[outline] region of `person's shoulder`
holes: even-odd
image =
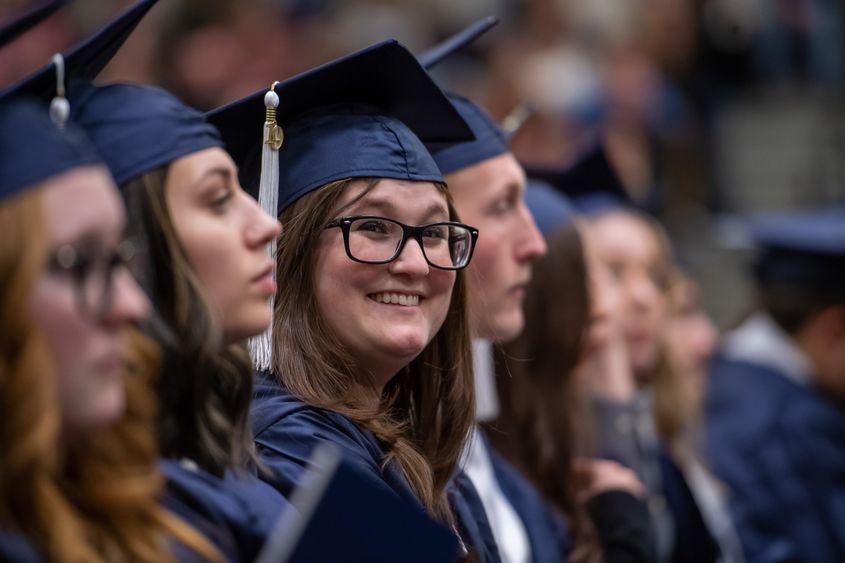
[[[359,434],[361,430],[349,419],[343,415],[334,411],[309,404],[298,397],[286,388],[271,374],[263,372],[256,375],[251,410],[252,427],[255,436],[259,437],[275,426],[283,425],[291,432],[301,426],[308,428],[321,428],[325,431],[333,429],[344,434],[353,435]]]

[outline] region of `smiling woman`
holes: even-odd
[[[264,100],[273,100],[275,94],[259,92],[210,114],[236,158],[244,185],[253,189],[278,180],[277,210],[284,229],[277,242],[277,276],[271,356],[271,370],[259,374],[251,415],[259,452],[272,474],[267,480],[285,494],[298,486],[310,454],[321,442],[333,442],[379,488],[410,503],[446,525],[456,524],[447,491],[472,420],[474,402],[463,268],[469,263],[478,231],[460,223],[440,174],[423,141],[460,139],[468,133],[462,120],[409,51],[389,40],[274,86],[285,140],[278,152],[278,167],[258,169],[258,163],[267,160],[257,122],[264,114]],[[405,553],[395,554],[393,560],[425,560],[425,545],[408,545]],[[349,507],[355,518],[361,515],[360,508]]]

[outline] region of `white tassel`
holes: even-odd
[[[65,70],[64,59],[61,54],[55,54],[50,61],[55,65],[56,71],[56,95],[51,101],[49,110],[50,118],[60,129],[64,128],[69,117],[70,109],[69,103],[65,96]]]
[[[283,132],[276,120],[276,109],[279,104],[279,98],[274,90],[277,82],[274,82],[270,89],[265,95],[264,100],[266,112],[265,122],[263,127],[262,160],[258,203],[263,210],[274,217],[278,217],[278,192],[279,172],[278,153],[283,141]],[[265,332],[249,340],[249,347],[254,367],[259,370],[270,370],[272,365],[272,332],[273,322]],[[276,239],[270,242],[268,249],[271,257],[275,260],[276,256]],[[274,309],[274,297],[270,298],[271,309]]]

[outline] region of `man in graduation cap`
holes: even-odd
[[[731,507],[748,561],[763,562],[807,561],[822,562],[845,561],[845,424],[845,224],[845,208],[760,217],[751,222],[752,234],[759,248],[754,270],[759,311],[726,336],[721,351],[711,367],[706,409],[707,445],[715,472],[731,487]]]

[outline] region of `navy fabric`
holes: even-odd
[[[433,521],[423,512],[386,491],[372,486],[372,481],[343,458],[314,506],[309,501],[303,500],[296,515],[305,519],[303,532],[294,536],[282,537],[274,536],[274,541],[268,544],[266,556],[273,562],[283,558],[283,549],[273,549],[277,543],[295,542],[293,552],[283,560],[292,563],[310,563],[316,561],[341,561],[349,563],[368,563],[376,561],[399,561],[411,563],[428,563],[454,561],[457,555],[458,539],[449,529]],[[310,467],[308,476],[300,485],[293,499],[308,497],[316,492],[311,488],[316,482],[317,472],[328,468]],[[289,534],[301,524],[284,518],[280,535]],[[364,518],[360,507],[365,507]]]
[[[482,502],[476,490],[468,476],[460,469],[448,484],[447,493],[451,507],[457,521],[459,532],[466,549],[481,563],[501,563],[501,557]]]
[[[116,84],[100,87],[76,81],[70,87],[71,120],[83,128],[102,156],[119,185],[184,156],[212,147],[222,147],[223,143],[217,130],[205,120],[204,115],[188,107],[166,91],[156,87],[127,84]]]
[[[102,160],[91,144],[80,131],[71,124],[61,131],[49,118],[45,107],[32,101],[0,101],[0,201],[13,196],[54,176],[81,166],[102,165]]]
[[[8,563],[37,563],[42,560],[28,540],[18,533],[10,530],[0,529],[0,561]]]
[[[353,177],[373,176],[428,181],[442,177],[421,143],[452,143],[472,139],[472,133],[438,87],[407,49],[394,40],[389,40],[335,60],[279,83],[275,88],[279,98],[277,120],[284,132],[284,141],[279,153],[279,211],[321,183]],[[264,89],[209,113],[209,119],[222,133],[227,149],[238,164],[241,183],[247,191],[257,195],[260,173],[263,125],[265,120]]]
[[[95,34],[64,53],[65,67],[68,78],[85,81],[93,80],[109,62],[141,20],[158,0],[141,0],[129,8]],[[36,72],[0,92],[0,98],[24,96],[34,97],[47,101],[53,98],[56,92],[56,72],[53,64],[47,64]]]
[[[289,507],[286,499],[274,489],[254,476],[246,474],[242,475],[229,471],[221,479],[199,468],[187,468],[176,460],[164,459],[159,464],[167,480],[163,501],[163,505],[199,529],[211,527],[214,533],[206,534],[226,556],[228,561],[250,562],[254,560],[283,510]]]
[[[751,235],[759,250],[755,265],[757,279],[765,285],[777,285],[815,289],[845,295],[845,206],[788,213],[763,215],[748,219]]]
[[[571,224],[575,215],[575,210],[568,198],[546,182],[530,178],[527,183],[527,188],[525,194],[525,202],[531,212],[538,227],[543,235],[547,238],[563,225]]]
[[[544,500],[534,486],[527,481],[510,463],[490,447],[488,442],[488,449],[497,483],[525,526],[531,548],[531,562],[536,563],[558,563],[565,560],[572,546],[568,531],[562,517],[549,503]]]
[[[675,539],[672,560],[677,563],[715,563],[719,560],[720,552],[717,544],[707,528],[700,511],[685,478],[680,470],[670,457],[667,451],[661,447],[658,456],[659,465],[661,473],[663,493],[673,518],[675,531]]]
[[[32,28],[55,12],[60,7],[68,0],[50,0],[35,7],[22,14],[13,20],[6,23],[0,26],[0,47],[1,47],[11,42],[28,30]]]
[[[433,144],[429,147],[441,172],[446,175],[479,163],[483,161],[500,155],[509,152],[506,138],[501,128],[483,109],[468,99],[454,94],[447,95],[455,109],[469,126],[475,139],[450,146],[445,146],[441,144]]]
[[[447,38],[437,45],[416,56],[420,63],[425,69],[430,69],[438,64],[443,60],[466,46],[498,24],[499,20],[494,16],[487,16],[472,23],[457,33]]]
[[[592,215],[623,207],[630,207],[634,204],[609,161],[602,144],[595,144],[578,157],[572,164],[566,167],[546,167],[525,165],[525,171],[529,178],[543,181],[551,185],[569,198],[573,206],[582,214]]]
[[[717,357],[710,369],[706,402],[707,446],[714,471],[731,489],[731,509],[748,562],[812,561],[820,563],[845,561],[845,456],[845,412],[811,388],[798,385],[779,372],[759,365]]]
[[[367,486],[398,499],[423,514],[424,508],[399,470],[392,464],[385,465],[383,452],[375,436],[338,413],[310,406],[297,399],[276,382],[271,373],[257,373],[251,415],[257,448],[263,462],[270,468],[272,476],[264,478],[284,495],[289,495],[300,482],[313,450],[318,444],[327,442],[339,447],[346,461],[365,481]],[[478,530],[476,520],[466,521],[465,517],[472,517],[482,510],[479,499],[468,497],[458,489],[450,488],[449,495],[459,519],[461,531],[470,530],[467,538],[461,533],[464,542],[477,546],[479,553],[489,554],[492,537],[488,527],[486,536]],[[498,554],[485,556],[481,561],[498,562]]]

